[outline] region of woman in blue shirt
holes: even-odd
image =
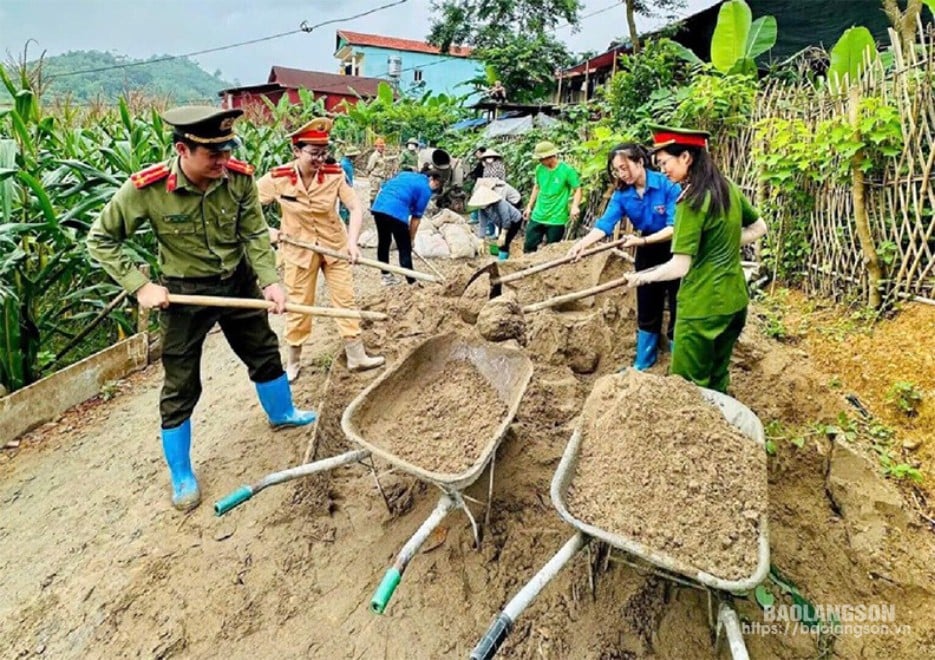
[[[608,155],[607,172],[616,183],[616,188],[604,214],[595,224],[595,228],[572,247],[569,254],[575,256],[612,233],[616,224],[626,217],[640,234],[628,237],[623,247],[636,247],[635,270],[642,270],[663,264],[670,259],[676,203],[681,193],[680,186],[671,182],[661,173],[648,169],[649,155],[642,146],[632,143],[617,145]],[[644,370],[655,364],[666,299],[670,310],[666,336],[672,343],[676,312],[676,297],[680,280],[671,280],[641,287],[637,291],[637,344],[634,368]]]
[[[399,266],[412,270],[412,247],[418,226],[432,195],[442,187],[442,174],[436,170],[428,170],[423,173],[404,171],[383,183],[371,207],[378,235],[377,257],[379,261],[388,264],[391,239],[395,240],[398,252]],[[382,284],[391,285],[397,282],[389,272],[383,271]],[[358,236],[349,234],[349,243],[356,246]],[[407,277],[407,281],[411,284],[416,280]]]

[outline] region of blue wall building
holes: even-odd
[[[336,34],[335,56],[339,61],[339,74],[383,79],[395,84],[400,93],[408,95],[421,95],[428,92],[460,96],[474,95],[476,89],[466,81],[485,75],[482,62],[470,58],[471,48],[452,46],[450,53],[441,54],[437,47],[419,41],[339,30]]]

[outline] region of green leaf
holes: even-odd
[[[869,30],[864,27],[856,27],[846,30],[831,51],[831,62],[828,74],[831,84],[835,84],[842,88],[846,85],[855,84],[864,70],[866,57],[872,62],[877,56],[874,39]]]
[[[738,59],[730,69],[729,75],[736,75],[740,74],[747,75],[756,75],[757,71],[756,65],[753,59],[748,57],[745,57]]]
[[[935,15],[935,0],[922,0],[923,2],[928,8],[933,15]]]
[[[773,606],[775,602],[775,597],[765,585],[761,584],[756,587],[754,592],[756,601],[763,609],[767,609]]]
[[[752,14],[749,6],[742,0],[729,0],[721,6],[711,45],[711,60],[716,69],[724,73],[728,72],[738,59],[744,57],[746,50],[746,45],[752,22]]]
[[[54,226],[57,225],[57,217],[48,194],[40,181],[31,174],[23,170],[17,173],[17,177],[30,188],[47,223]]]
[[[694,52],[683,45],[673,41],[671,47],[679,57],[693,65],[703,65],[704,63]]]
[[[388,106],[392,105],[394,98],[393,90],[391,86],[383,80],[378,84],[377,97],[381,104]]]
[[[755,59],[770,49],[775,45],[777,37],[777,22],[774,16],[764,16],[753,21],[746,44],[746,57]]]

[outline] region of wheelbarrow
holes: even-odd
[[[566,504],[566,495],[575,475],[582,436],[580,421],[568,443],[551,482],[551,499],[561,518],[576,530],[565,544],[501,611],[470,655],[471,660],[485,660],[493,658],[510,633],[517,618],[542,590],[579,551],[595,539],[647,565],[662,577],[683,585],[707,590],[709,599],[709,620],[713,619],[712,594],[720,600],[716,617],[717,645],[724,631],[733,660],[747,660],[748,656],[737,615],[722,594],[737,594],[751,591],[767,577],[769,570],[768,520],[764,513],[758,522],[758,543],[756,568],[750,576],[737,580],[726,580],[689,565],[665,552],[646,546],[635,539],[603,530],[571,514]],[[765,449],[765,436],[761,422],[751,410],[733,398],[712,390],[700,388],[703,398],[720,409],[726,420],[745,434],[749,439]],[[636,562],[624,561],[635,566]]]
[[[356,397],[344,411],[340,424],[346,436],[357,448],[339,455],[271,474],[252,485],[243,486],[215,504],[216,515],[223,515],[267,487],[355,462],[364,462],[376,456],[398,469],[437,486],[442,492],[436,507],[398,554],[393,566],[389,568],[371,600],[370,610],[378,614],[383,613],[411,559],[451,509],[462,508],[470,521],[477,548],[481,540],[481,532],[477,521],[464,501],[471,498],[461,492],[475,482],[490,464],[488,492],[484,522],[488,524],[493,483],[496,451],[518,409],[533,372],[532,362],[522,351],[482,341],[471,341],[452,334],[441,334],[428,339],[411,350],[394,366],[387,370]],[[492,388],[506,412],[485,427],[494,429],[475,446],[480,447],[468,467],[457,472],[439,472],[418,464],[418,459],[399,457],[387,447],[386,438],[379,436],[377,421],[382,410],[395,414],[394,404],[406,400],[406,392],[421,391],[432,386],[447,366],[457,362],[468,362]],[[438,425],[446,421],[439,417]]]

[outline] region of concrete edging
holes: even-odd
[[[124,377],[147,366],[149,354],[147,333],[138,333],[114,345],[12,393],[0,399],[0,447],[24,433],[56,417],[68,409],[99,394],[104,384]]]

